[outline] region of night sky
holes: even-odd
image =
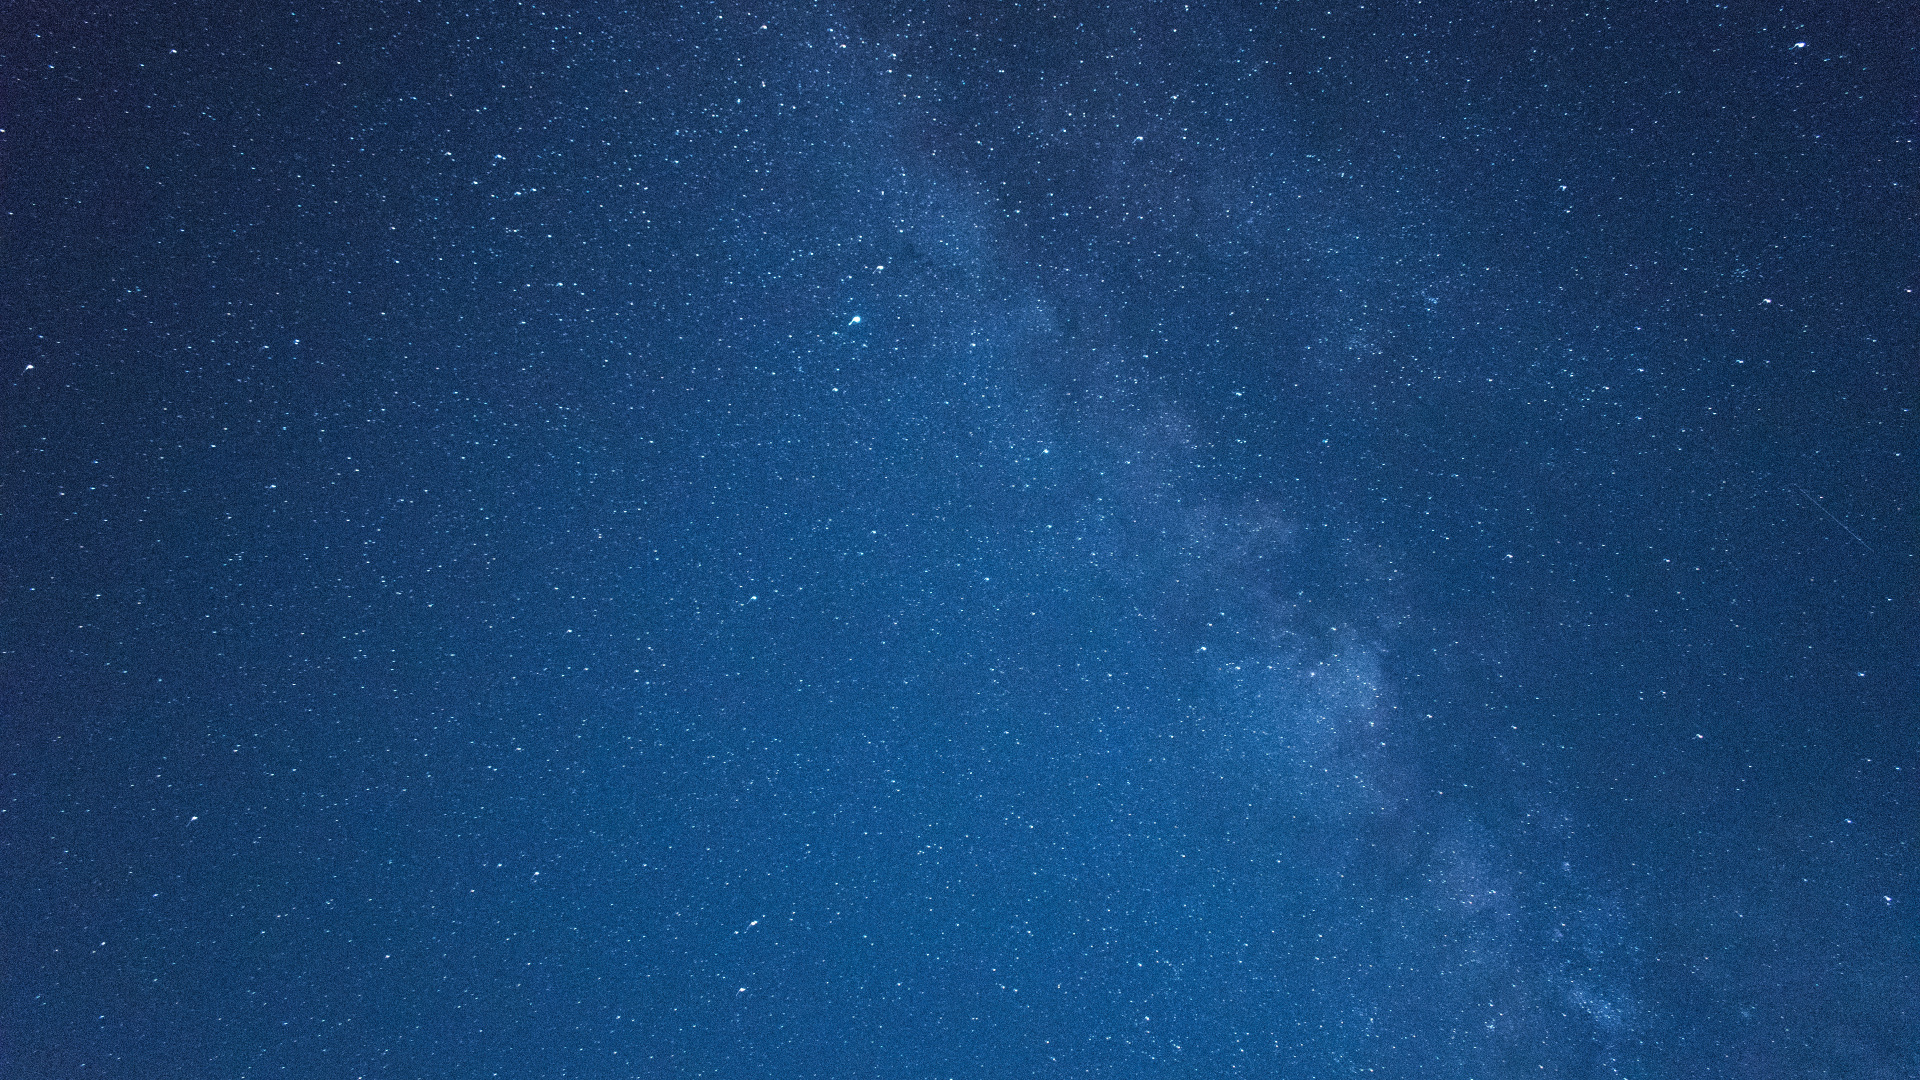
[[[1920,591],[1915,558],[1920,367],[1920,21],[1900,3],[1069,3],[303,4],[6,4],[0,317],[0,1075],[7,1077],[960,1077],[1920,1077]]]

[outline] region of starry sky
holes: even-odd
[[[1918,31],[1901,5],[1860,3],[909,3],[421,3],[13,5],[5,34],[0,535],[0,1074],[9,1077],[1678,1077],[1920,1076],[1915,554]]]

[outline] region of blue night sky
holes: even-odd
[[[4,30],[0,302],[0,1077],[998,1078],[1002,1077],[1909,1078],[1920,1076],[1915,412],[1920,400],[1920,24],[1900,4],[1695,2],[454,4],[10,4]]]

